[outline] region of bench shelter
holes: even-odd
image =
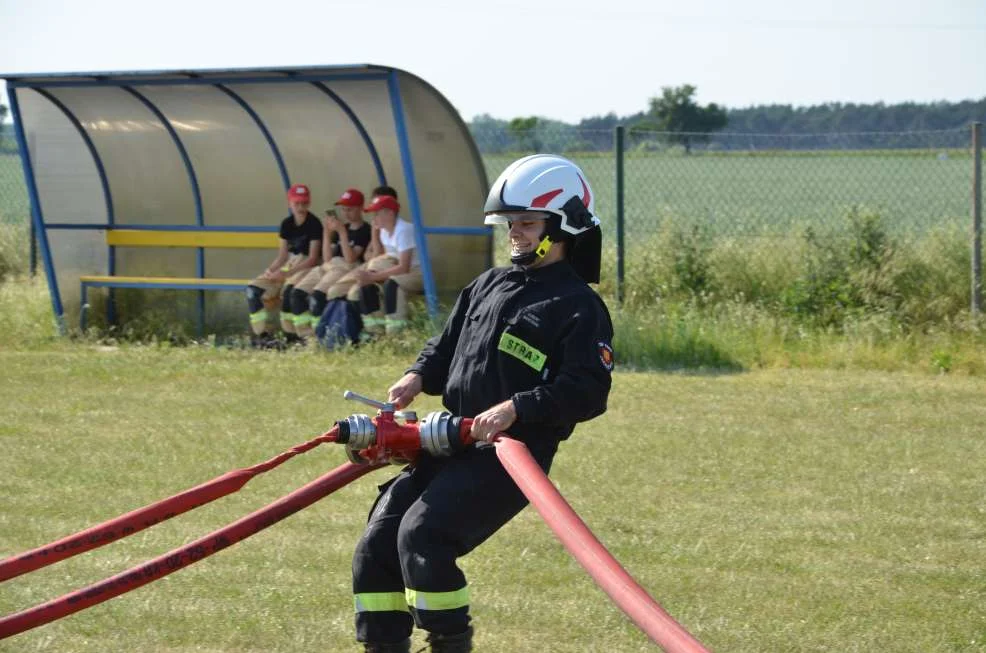
[[[428,309],[435,316],[439,295],[455,293],[491,263],[491,232],[482,222],[482,207],[489,185],[479,152],[458,112],[434,87],[411,73],[385,66],[364,64],[320,67],[5,75],[31,206],[33,229],[50,290],[54,313],[64,333],[66,317],[85,316],[92,288],[110,288],[105,302],[107,323],[129,320],[125,302],[113,302],[114,289],[191,290],[200,332],[213,322],[247,320],[243,295],[215,291],[242,290],[276,255],[278,223],[288,215],[286,189],[293,183],[306,183],[312,190],[312,212],[321,218],[345,189],[356,186],[368,194],[376,185],[392,185],[400,195],[401,217],[414,223]]]

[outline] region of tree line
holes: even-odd
[[[816,135],[799,141],[800,148],[825,146],[825,134],[861,134],[854,141],[860,147],[913,147],[913,132],[958,130],[976,121],[986,122],[986,97],[958,102],[904,103],[884,104],[829,103],[802,107],[782,104],[760,105],[743,108],[726,108],[713,103],[702,106],[694,102],[695,86],[685,85],[678,87],[664,87],[661,94],[650,99],[648,108],[632,115],[619,116],[615,113],[584,118],[576,124],[533,116],[503,120],[484,114],[475,117],[468,125],[482,152],[513,150],[592,151],[613,149],[613,129],[620,124],[645,139],[643,144],[655,147],[676,145],[688,152],[695,146],[707,146],[714,139],[716,149],[743,148],[746,141],[730,136],[747,135],[769,136]],[[968,136],[956,131],[956,147],[968,145]],[[647,132],[665,132],[660,136],[647,140]]]

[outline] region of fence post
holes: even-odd
[[[982,122],[972,122],[973,173],[972,211],[972,235],[971,278],[972,282],[971,293],[971,311],[974,316],[978,316],[982,306]]]
[[[624,295],[625,269],[624,264],[625,247],[624,242],[624,148],[625,127],[619,124],[615,128],[615,146],[616,194],[616,225],[617,247],[617,303],[622,306]]]

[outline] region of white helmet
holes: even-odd
[[[594,214],[594,196],[582,170],[568,159],[552,154],[536,154],[519,159],[507,167],[492,186],[484,208],[485,224],[507,224],[512,218],[503,213],[529,212],[539,215],[549,214],[540,245],[532,252],[511,257],[512,263],[526,266],[543,257],[551,247],[552,242],[566,242],[566,258],[586,283],[598,283],[600,275],[601,243],[600,221]]]
[[[594,213],[594,196],[581,169],[568,159],[552,154],[535,154],[517,160],[505,169],[493,185],[488,196],[485,207],[485,224],[501,224],[508,221],[502,212],[530,211],[558,215],[560,222],[557,227],[568,236],[576,236],[601,223]]]

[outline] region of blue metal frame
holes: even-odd
[[[81,123],[75,115],[67,106],[51,93],[41,88],[35,88],[34,90],[44,97],[62,112],[79,134],[90,153],[96,167],[107,211],[107,222],[111,227],[115,221],[115,210],[107,174],[101,158],[91,138]],[[106,307],[108,323],[115,322],[115,297],[111,291]],[[114,248],[110,247],[107,253],[107,264],[108,274],[115,274],[115,261]]]
[[[470,133],[468,126],[460,119],[458,123],[458,128],[463,135],[472,155],[475,167],[482,181],[481,187],[486,190],[490,185],[486,173],[485,166],[478,148]],[[492,242],[492,228],[479,227],[484,231],[471,231],[472,227],[450,227],[450,229],[465,229],[469,231],[456,232],[465,235],[482,235],[487,237],[486,258],[485,264],[488,269],[494,265]],[[457,115],[455,107],[440,93],[432,87],[435,92],[435,99],[451,113]],[[476,200],[481,204],[485,199],[485,191]],[[422,84],[429,86],[423,79],[415,78]],[[432,233],[430,228],[426,228],[426,233]],[[411,77],[415,77],[409,73],[403,73]]]
[[[438,309],[437,294],[431,268],[416,182],[403,108],[397,71],[390,71],[387,81],[402,166],[404,172],[416,243],[418,250],[418,260],[421,268],[426,299],[429,315],[433,318],[437,315]]]
[[[80,331],[85,332],[87,325],[87,297],[89,288],[102,287],[109,288],[112,295],[113,289],[161,289],[198,290],[202,296],[206,290],[232,291],[242,291],[247,285],[220,284],[203,280],[196,283],[182,283],[161,280],[157,281],[149,279],[141,282],[117,280],[99,281],[82,279],[80,283]],[[205,232],[235,232],[278,233],[278,227],[265,225],[261,226],[253,225],[244,226],[226,225],[217,226],[179,225],[118,224],[112,225],[95,223],[52,223],[47,225],[47,229],[82,230],[128,230],[190,232],[200,231]],[[202,320],[203,313],[200,305],[199,337],[205,332]],[[112,319],[113,315],[108,315],[108,320]]]
[[[94,143],[82,124],[72,111],[54,95],[42,88],[32,89],[47,99],[63,113],[79,134],[91,155],[97,171],[107,210],[107,223],[112,226],[115,221],[115,211],[110,186],[104,165]]]
[[[215,87],[224,93],[236,102],[254,121],[267,141],[277,164],[285,191],[290,188],[290,178],[282,156],[275,140],[263,121],[253,108],[239,95],[227,87],[221,84],[216,84]]]
[[[438,226],[436,227],[424,227],[423,231],[427,234],[454,235],[476,235],[489,236],[492,232],[492,227],[488,226],[476,226],[472,227],[466,226]]]
[[[9,89],[8,93],[11,113],[14,123],[14,129],[25,175],[25,180],[31,204],[32,223],[37,234],[41,251],[41,255],[48,281],[54,314],[59,333],[64,335],[66,331],[63,315],[63,309],[53,262],[46,232],[30,154],[27,144],[20,112],[16,89]]]
[[[269,68],[250,71],[249,75],[236,76],[237,70],[157,71],[113,72],[113,78],[103,77],[101,73],[35,74],[5,75],[11,98],[11,108],[32,206],[32,229],[37,233],[59,328],[64,334],[64,316],[46,229],[124,229],[230,231],[277,231],[274,227],[232,226],[211,227],[205,226],[199,185],[190,157],[174,127],[158,108],[133,87],[207,85],[220,89],[249,114],[268,141],[286,187],[291,182],[275,139],[254,109],[225,84],[268,84],[310,82],[336,102],[348,116],[366,144],[381,184],[387,183],[381,160],[371,137],[354,111],[324,82],[358,80],[386,81],[391,105],[417,245],[429,314],[437,315],[437,294],[427,246],[427,234],[437,234],[490,236],[490,227],[424,227],[400,87],[399,70],[365,64],[299,68]],[[100,158],[84,127],[64,105],[44,88],[119,87],[134,96],[153,113],[169,133],[184,162],[195,201],[196,225],[132,225],[116,224],[108,180]],[[22,88],[35,90],[61,110],[82,136],[96,163],[108,209],[108,224],[76,224],[56,223],[46,225],[43,218],[36,182],[16,99],[16,91]],[[197,276],[205,277],[204,249],[198,248]],[[110,246],[108,266],[111,274],[115,274],[115,253]],[[200,331],[204,326],[204,294],[200,294]],[[154,75],[183,75],[166,79],[147,78]],[[259,76],[258,72],[273,73],[269,76]],[[342,72],[325,72],[330,67]],[[131,74],[133,79],[120,79]],[[137,287],[164,287],[153,285]]]
[[[84,79],[56,81],[17,81],[18,75],[8,75],[7,89],[42,87],[51,88],[106,86],[110,87],[195,85],[236,84],[258,84],[358,80],[384,80],[388,78],[388,72],[376,73],[332,74],[300,74],[284,77],[265,76],[251,77],[220,76],[212,77],[164,79],[137,79],[125,80],[100,78],[98,73]],[[154,74],[149,72],[134,72],[135,77]],[[22,77],[41,78],[39,75],[23,74]],[[165,72],[160,74],[182,74]]]
[[[200,226],[204,225],[204,221],[200,189],[195,171],[187,151],[179,135],[170,122],[160,109],[145,96],[129,85],[121,85],[122,89],[137,98],[161,123],[172,139],[180,155],[186,169],[192,191],[195,208],[196,224]]]
[[[384,185],[387,183],[385,173],[377,150],[369,134],[362,123],[346,102],[333,91],[320,82],[312,82],[312,85],[323,92],[335,101],[338,105],[346,114],[354,125],[365,143],[368,149],[377,173],[378,180],[380,185]]]
[[[158,119],[172,138],[185,166],[192,192],[195,208],[196,223],[199,227],[204,225],[204,219],[200,189],[195,171],[187,151],[177,132],[163,113],[145,96],[131,86],[121,85],[122,89],[132,95],[145,105]],[[204,333],[205,323],[205,298],[204,293],[200,292],[198,298],[199,320],[198,331],[200,336]],[[205,277],[205,257],[204,248],[199,247],[196,254],[196,264],[197,276],[201,278]],[[115,275],[115,260],[114,263],[114,271],[110,273]],[[107,315],[109,320],[112,315]]]

